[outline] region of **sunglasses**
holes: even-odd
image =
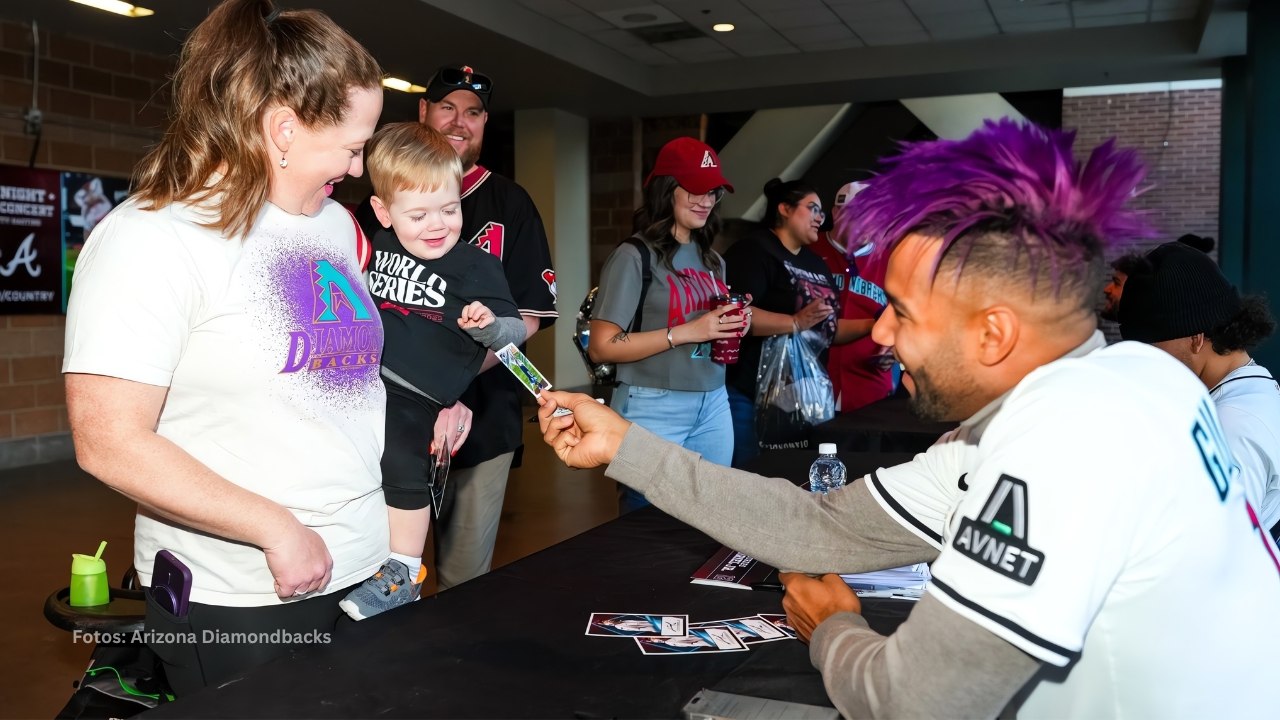
[[[447,87],[470,90],[479,93],[487,94],[491,92],[492,81],[485,75],[456,68],[442,68],[438,73],[436,80]]]
[[[700,194],[695,194],[685,190],[691,205],[699,205],[709,198],[713,201],[713,205],[718,204],[726,194],[726,190],[723,186],[712,190],[706,193]]]

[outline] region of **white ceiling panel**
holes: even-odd
[[[929,41],[929,36],[922,30],[912,32],[886,33],[871,35],[864,35],[859,33],[868,46],[887,46],[923,43]]]
[[[1173,10],[1177,9],[1186,10],[1194,12],[1198,8],[1199,0],[1152,0],[1151,10]]]
[[[670,55],[646,45],[619,47],[613,49],[632,59],[650,66],[671,65],[680,61]]]
[[[788,39],[795,43],[803,50],[808,43],[853,39],[854,35],[842,24],[815,26],[800,28],[785,29],[781,31]]]
[[[648,45],[640,38],[627,31],[614,28],[586,33],[589,37],[610,47],[620,48],[625,47],[647,47]]]
[[[1070,5],[1075,18],[1122,15],[1147,12],[1149,0],[1074,0]]]
[[[959,26],[948,27],[930,31],[931,38],[935,41],[945,41],[960,40],[998,36],[1001,32],[993,25],[987,27],[972,26],[968,27]]]
[[[847,21],[860,20],[901,19],[906,18],[914,20],[915,16],[907,6],[900,0],[877,0],[850,5],[833,5],[832,8],[838,16]]]
[[[583,9],[569,0],[519,0],[521,5],[533,11],[548,17],[557,19],[561,17],[583,13]]]
[[[856,38],[852,37],[846,40],[827,41],[810,43],[806,45],[805,50],[809,52],[821,52],[828,51],[845,50],[853,48],[865,47],[865,44]]]
[[[757,44],[734,48],[734,52],[743,57],[759,57],[798,54],[802,51],[790,43],[774,45]],[[812,48],[806,48],[806,52]]]
[[[781,11],[793,9],[808,9],[816,7],[825,7],[827,3],[822,0],[741,0],[742,4],[754,12],[761,13]]]
[[[776,54],[782,51],[795,51],[796,49],[788,40],[778,33],[768,29],[751,32],[734,31],[729,33],[717,34],[715,38],[719,43],[740,55],[747,56]]]
[[[1051,21],[1069,21],[1071,16],[1068,7],[1064,2],[1059,4],[1045,5],[1018,4],[1007,6],[992,6],[995,17],[1000,24]]]
[[[1081,17],[1077,16],[1075,20],[1075,27],[1080,28],[1138,24],[1146,23],[1147,12],[1123,14]]]
[[[1066,30],[1072,27],[1070,20],[1065,18],[1060,20],[1049,20],[1020,23],[1002,23],[1001,28],[1007,34],[1018,34],[1051,31]]]
[[[704,61],[718,59],[728,59],[736,56],[734,53],[710,38],[691,38],[653,44],[653,47],[681,60],[692,61]]]
[[[985,0],[905,0],[906,4],[918,15],[938,13],[951,13],[966,12],[979,13],[990,16]]]
[[[971,28],[987,28],[993,32],[997,30],[995,21],[987,12],[981,13],[940,13],[920,16],[920,20],[926,29],[932,33],[952,27]]]
[[[805,27],[826,24],[841,24],[841,19],[827,8],[819,6],[811,8],[795,8],[782,11],[772,11],[760,12],[760,16],[770,25],[775,28],[781,30],[789,28]]]
[[[613,25],[596,15],[588,13],[581,13],[574,15],[569,15],[556,18],[557,21],[566,26],[583,33],[592,33],[600,31],[615,29]]]
[[[641,8],[652,3],[643,0],[574,0],[572,1],[583,9],[596,13],[601,13],[638,8]]]

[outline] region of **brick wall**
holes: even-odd
[[[171,72],[171,59],[125,50],[74,37],[41,32],[39,46],[39,85],[35,97],[45,116],[40,144],[25,132],[21,116],[32,103],[33,46],[30,26],[0,21],[0,163],[26,166],[34,155],[35,167],[127,177],[145,152],[160,136],[167,110],[166,76]],[[0,316],[0,468],[70,456],[61,368],[65,320],[62,316]]]
[[[1148,212],[1160,235],[1153,242],[1141,243],[1130,249],[1145,249],[1155,244],[1175,239],[1186,232],[1218,238],[1220,161],[1221,92],[1218,88],[1146,93],[1064,97],[1062,119],[1064,128],[1075,128],[1078,132],[1076,148],[1087,151],[1114,135],[1121,146],[1137,148],[1148,165],[1150,190],[1138,198],[1136,205]],[[1118,325],[1104,320],[1100,326],[1110,341],[1119,340]]]
[[[1151,189],[1137,200],[1137,205],[1149,211],[1161,234],[1159,242],[1174,239],[1187,232],[1218,237],[1221,110],[1221,91],[1216,88],[1133,94],[1066,97],[1063,101],[1063,127],[1078,129],[1077,148],[1088,149],[1115,135],[1122,146],[1138,148],[1148,166]]]
[[[590,238],[591,264],[591,284],[596,285],[604,262],[619,242],[631,235],[633,213],[642,201],[641,184],[662,146],[678,136],[700,136],[702,117],[696,115],[637,119],[629,117],[590,120],[589,131],[591,231]]]

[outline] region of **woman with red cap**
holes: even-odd
[[[675,138],[663,147],[645,183],[644,205],[635,214],[636,233],[613,252],[604,265],[590,327],[588,352],[593,362],[615,363],[619,382],[611,406],[625,417],[668,440],[696,451],[709,460],[726,466],[732,457],[733,431],[725,385],[725,367],[711,360],[710,341],[742,337],[750,323],[750,310],[738,314],[734,306],[712,307],[712,299],[726,292],[724,260],[710,247],[721,225],[717,207],[725,192],[734,190],[721,171],[719,158],[713,149],[692,137]],[[648,504],[642,495],[620,485],[620,512],[627,512]]]

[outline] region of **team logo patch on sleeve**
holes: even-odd
[[[556,276],[554,271],[550,269],[544,269],[541,274],[541,277],[547,286],[554,299],[558,299],[556,280]]]
[[[963,518],[952,543],[953,548],[975,561],[1000,574],[1027,585],[1034,583],[1044,563],[1044,555],[1027,544],[1027,485],[1021,480],[1003,474],[977,519]]]

